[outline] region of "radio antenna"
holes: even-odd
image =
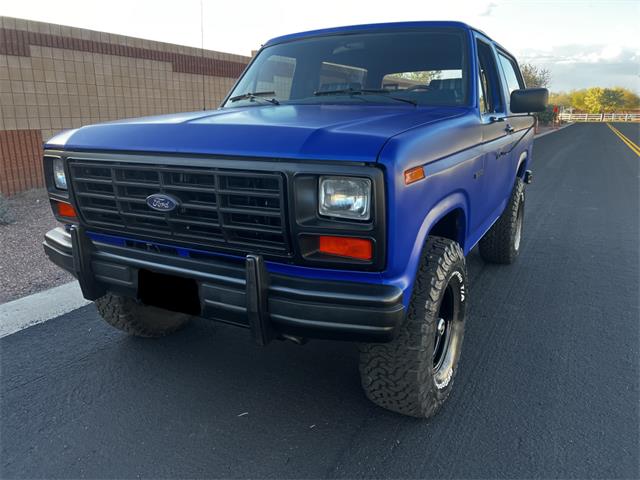
[[[204,27],[203,4],[204,0],[200,0],[201,26],[201,58],[202,80],[203,107],[203,110],[206,110],[206,105],[205,82],[206,71],[205,64],[204,39]]]

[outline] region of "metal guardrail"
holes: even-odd
[[[562,121],[577,122],[608,122],[612,121],[617,122],[640,122],[640,113],[604,113],[598,114],[576,113],[560,113],[558,118]]]

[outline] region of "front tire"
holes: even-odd
[[[464,333],[468,288],[464,255],[458,243],[442,237],[429,237],[424,248],[423,255],[416,278],[406,320],[393,342],[381,344],[364,344],[360,346],[360,370],[362,385],[367,397],[379,406],[404,415],[425,418],[433,416],[445,402],[451,391],[459,360]]]
[[[522,179],[517,178],[508,203],[503,213],[490,229],[479,242],[479,251],[481,256],[487,263],[510,264],[514,262],[519,255],[523,228],[525,199],[525,185]]]
[[[98,311],[105,321],[116,328],[134,336],[149,338],[165,336],[181,328],[191,319],[190,315],[145,305],[133,299],[109,293],[95,301]]]

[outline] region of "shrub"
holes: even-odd
[[[553,105],[548,105],[545,111],[537,113],[536,115],[538,119],[541,124],[547,124],[552,123],[552,122],[554,118]]]

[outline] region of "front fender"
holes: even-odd
[[[408,305],[412,288],[422,255],[422,251],[427,238],[434,225],[445,216],[456,209],[462,212],[464,219],[468,218],[468,199],[463,192],[457,191],[442,199],[431,208],[428,213],[416,227],[415,233],[410,234],[408,229],[400,231],[402,236],[394,235],[394,240],[390,239],[390,245],[396,245],[389,249],[389,263],[390,269],[386,272],[387,276],[391,277],[389,283],[400,288],[404,291],[404,305]],[[464,223],[466,231],[466,220]]]
[[[387,226],[388,230],[387,269],[383,274],[384,281],[397,286],[404,291],[404,303],[408,304],[416,272],[418,268],[424,243],[432,227],[446,214],[459,208],[462,212],[465,220],[459,239],[464,249],[469,228],[473,225],[473,216],[470,207],[470,198],[477,198],[481,193],[481,183],[478,173],[482,171],[484,158],[480,125],[477,117],[463,116],[431,125],[427,128],[417,128],[392,138],[385,146],[379,157],[379,165],[385,169],[387,201]],[[404,184],[404,170],[422,165],[425,175],[424,179],[409,185]]]

